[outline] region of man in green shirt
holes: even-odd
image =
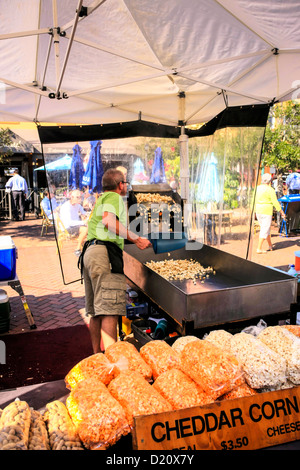
[[[117,333],[118,315],[126,315],[126,306],[125,299],[126,283],[123,271],[123,259],[124,239],[131,241],[141,250],[151,246],[150,241],[131,232],[127,228],[127,215],[122,196],[126,194],[126,182],[123,173],[116,169],[109,169],[104,173],[102,182],[103,186],[103,194],[98,198],[88,225],[87,241],[81,259],[83,263],[83,275],[85,287],[85,293],[86,315],[90,317],[89,329],[94,353],[97,353],[117,341]]]

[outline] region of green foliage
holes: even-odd
[[[6,129],[0,128],[0,163],[2,163],[6,161],[7,157],[8,157],[14,153],[8,148],[12,145],[12,142],[9,129]]]
[[[266,129],[262,157],[262,166],[273,166],[282,171],[294,170],[300,167],[300,149],[299,145],[300,141],[300,104],[297,102],[290,101],[288,102],[274,105],[270,112],[270,118]]]
[[[240,176],[239,172],[227,169],[225,172],[224,190],[223,201],[226,208],[230,209],[234,209],[238,207],[239,205],[237,198],[238,189],[240,184]]]

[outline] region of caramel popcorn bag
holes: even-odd
[[[131,427],[133,426],[133,418],[140,415],[154,414],[167,411],[171,411],[172,407],[168,401],[137,372],[133,371],[126,371],[121,373],[109,384],[108,389],[112,395],[122,406],[126,413],[126,416]]]
[[[136,348],[133,344],[126,341],[119,341],[106,348],[105,355],[110,362],[114,364],[114,370],[115,376],[121,372],[125,370],[131,370],[139,372],[145,379],[150,381],[152,378],[152,372],[150,367],[144,360]]]
[[[300,337],[300,325],[293,325],[287,324],[285,325],[281,325],[281,327],[286,329],[295,335],[295,336]]]
[[[124,410],[120,404],[111,394],[106,386],[97,379],[89,378],[78,383],[71,391],[66,401],[66,405],[80,439],[86,448],[90,450],[105,450],[116,443],[122,436],[127,435],[130,431],[130,427]]]
[[[183,336],[176,339],[172,346],[172,349],[179,353],[182,351],[186,344],[187,344],[193,341],[200,341],[200,339],[195,336],[189,335],[187,336]]]
[[[155,340],[149,342],[142,346],[140,350],[140,354],[147,364],[151,367],[153,378],[154,380],[161,374],[167,370],[171,369],[175,367],[180,369],[180,357],[178,353],[169,345],[165,341],[161,340]]]
[[[240,384],[244,382],[244,374],[240,364],[234,355],[223,349],[205,340],[201,340],[188,343],[183,349],[181,353],[181,369],[198,384],[204,392],[216,399],[223,394],[228,392]]]
[[[197,406],[202,406],[213,402],[215,400],[206,393],[189,377],[179,369],[173,368],[163,373],[157,378],[152,386],[171,404],[174,410],[182,409]]]
[[[249,396],[252,396],[258,393],[256,389],[251,388],[245,381],[245,383],[235,388],[234,389],[218,398],[219,401],[225,400],[229,400],[237,398],[241,398]]]
[[[92,377],[97,378],[107,386],[114,377],[114,364],[111,363],[103,353],[96,353],[82,360],[71,369],[65,378],[66,387],[70,390],[78,383],[87,378]]]

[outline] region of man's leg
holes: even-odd
[[[12,210],[13,216],[15,220],[19,220],[18,209],[18,192],[13,191],[12,194]]]
[[[100,316],[95,316],[90,318],[89,327],[90,335],[91,337],[92,347],[94,354],[101,352],[101,348],[100,344],[101,340],[101,329],[102,317]]]
[[[19,204],[21,216],[21,220],[25,220],[25,195],[22,191],[19,196]]]
[[[118,316],[116,315],[113,315],[109,316],[104,316],[102,317],[101,328],[101,338],[103,342],[104,350],[109,346],[117,341],[117,332]]]

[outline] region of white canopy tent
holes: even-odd
[[[178,0],[2,0],[0,15],[1,22],[0,47],[0,121],[81,124],[104,124],[141,120],[173,126],[207,122],[227,107],[272,103],[298,97],[300,84],[300,5],[298,0]]]

